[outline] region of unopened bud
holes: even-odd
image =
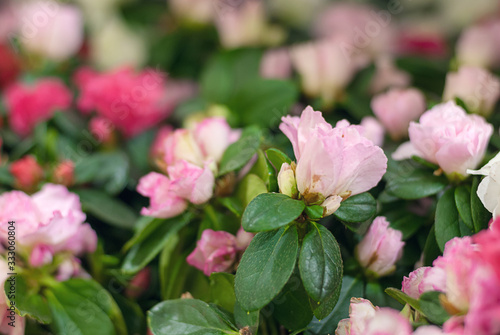
[[[279,188],[281,193],[289,196],[293,198],[296,198],[298,194],[297,185],[294,171],[290,165],[286,163],[283,163],[279,172],[278,177],[278,182]]]

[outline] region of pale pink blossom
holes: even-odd
[[[45,121],[51,118],[56,111],[63,111],[70,107],[72,99],[71,93],[61,80],[54,78],[47,77],[37,81],[33,84],[29,85],[20,83],[15,83],[6,90],[4,94],[5,102],[11,128],[19,135],[26,136],[30,134],[38,123]]]
[[[440,291],[444,292],[446,284],[446,274],[444,270],[440,268],[428,267],[420,267],[413,271],[408,276],[403,278],[402,287],[402,291],[408,295],[413,298],[418,299],[422,293],[429,291]]]
[[[286,79],[290,78],[292,70],[291,63],[290,55],[288,49],[283,48],[279,49],[273,49],[268,51],[263,55],[260,66],[260,73],[263,78],[278,79]]]
[[[205,275],[210,276],[211,273],[216,272],[224,272],[229,270],[232,266],[236,259],[237,250],[236,243],[236,237],[228,232],[222,231],[216,231],[209,229],[203,231],[200,241],[198,241],[195,249],[186,259],[189,264],[203,271]]]
[[[21,5],[19,14],[20,24],[20,40],[22,45],[29,51],[39,54],[56,61],[63,61],[76,54],[80,49],[83,43],[84,34],[83,19],[80,9],[76,6],[68,5],[51,1],[35,1]]]
[[[246,232],[241,226],[237,233],[236,238],[236,246],[239,252],[240,251],[244,251],[250,244],[255,234],[253,233]]]
[[[420,117],[419,123],[411,122],[409,129],[410,142],[402,144],[393,154],[393,158],[397,160],[409,158],[415,155],[439,166],[450,179],[463,179],[468,169],[476,168],[483,158],[493,130],[492,125],[486,122],[483,117],[476,115],[469,115],[452,101],[434,106]]]
[[[168,167],[167,171],[170,179],[172,180],[171,189],[179,196],[189,201],[194,204],[201,204],[207,202],[212,196],[215,183],[215,177],[213,172],[209,167],[208,162],[203,168],[183,160],[177,162],[173,165]]]
[[[476,66],[486,68],[495,67],[500,64],[500,59],[499,55],[500,47],[500,40],[499,36],[500,30],[500,20],[492,20],[468,27],[462,33],[456,44],[456,57],[459,64],[464,65]]]
[[[460,98],[466,105],[469,111],[485,116],[489,116],[500,96],[500,81],[495,75],[482,68],[470,66],[461,66],[457,72],[450,72],[447,74],[443,97],[443,101],[451,100],[455,98]]]
[[[241,131],[232,129],[224,118],[220,117],[209,117],[211,118],[206,118],[197,124],[193,130],[194,138],[200,149],[204,161],[208,160],[212,160],[219,162],[228,146],[240,137]]]
[[[418,119],[426,111],[426,104],[424,95],[419,90],[411,88],[405,89],[394,88],[387,92],[376,96],[372,99],[371,106],[374,113],[383,125],[394,141],[397,141],[407,136],[410,122]]]
[[[383,145],[385,132],[384,128],[380,122],[376,118],[369,116],[362,118],[360,126],[364,127],[363,136],[372,141],[374,145],[381,147]]]
[[[315,112],[311,107],[307,107],[300,117],[283,117],[280,129],[291,141],[297,161],[296,176],[298,191],[308,204],[320,204],[325,208],[327,216],[338,209],[341,201],[349,196],[365,192],[377,185],[387,168],[387,160],[381,148],[376,146],[368,139],[362,135],[363,127],[351,125],[347,122],[339,122],[335,128],[326,122],[320,112]]]
[[[443,331],[440,328],[436,326],[430,326],[426,325],[428,326],[421,326],[415,330],[412,334],[415,335],[444,335]],[[448,334],[451,335],[453,334]]]
[[[403,247],[405,244],[402,240],[402,232],[389,227],[389,223],[384,216],[375,218],[368,231],[360,243],[356,247],[355,255],[361,265],[369,273],[379,277],[387,275],[391,273],[395,270],[395,263],[402,257]]]

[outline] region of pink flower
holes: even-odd
[[[214,160],[215,162],[219,162],[228,146],[239,138],[241,133],[238,129],[233,131],[225,119],[221,117],[210,117],[203,120],[196,125],[193,131],[194,138],[200,149],[204,161],[210,160]]]
[[[261,61],[260,68],[260,73],[263,78],[278,79],[286,79],[290,78],[292,72],[290,55],[288,50],[284,48],[279,49],[275,49],[267,51],[264,55]]]
[[[396,87],[401,87],[401,88],[409,86],[411,81],[410,75],[408,73],[398,69],[393,60],[389,57],[379,57],[375,63],[376,70],[371,82],[370,87],[370,91],[374,93],[379,93],[389,88]]]
[[[486,116],[490,115],[500,95],[500,82],[497,77],[486,70],[478,67],[466,66],[461,66],[457,72],[451,72],[447,74],[443,96],[443,100],[451,100],[457,97],[461,99],[466,104],[468,109],[472,112]]]
[[[16,188],[25,191],[34,191],[42,180],[44,176],[44,172],[42,168],[33,156],[26,156],[12,163],[10,167],[10,171],[14,178],[14,184]]]
[[[429,267],[421,267],[410,273],[408,277],[404,277],[402,284],[402,291],[408,295],[413,298],[418,299],[422,293],[429,291],[440,291],[444,292],[446,288],[446,272],[439,268]]]
[[[30,134],[37,124],[51,118],[54,112],[59,111],[63,111],[70,107],[72,99],[71,93],[68,89],[59,79],[53,78],[47,78],[36,81],[33,85],[29,85],[18,83],[14,84],[7,89],[4,94],[6,106],[9,116],[9,122],[12,129],[18,134],[22,136],[26,136]]]
[[[73,185],[74,181],[74,163],[70,160],[65,160],[57,165],[54,169],[53,174],[53,179],[54,183],[60,184],[68,187]]]
[[[437,105],[422,115],[419,122],[411,122],[409,129],[410,142],[402,144],[393,155],[394,159],[399,160],[409,158],[414,155],[418,156],[432,163],[439,165],[450,179],[463,179],[466,174],[467,169],[474,169],[482,160],[490,138],[493,132],[493,126],[486,122],[483,117],[476,115],[467,115],[463,109],[451,101]]]
[[[236,244],[236,239],[234,235],[223,231],[216,231],[209,229],[203,231],[201,238],[197,243],[197,247],[195,249],[186,259],[189,264],[204,272],[205,275],[210,276],[211,273],[228,271],[236,260],[236,255],[237,251]]]
[[[78,255],[96,250],[97,236],[88,224],[84,223],[85,215],[82,211],[78,196],[69,192],[63,185],[45,184],[42,190],[30,196],[18,191],[6,192],[0,196],[0,231],[4,243],[6,243],[9,230],[9,221],[13,221],[16,229],[16,239],[19,250],[25,250],[30,253],[30,265],[39,266],[51,261],[53,255],[62,252],[68,252],[74,255]]]
[[[304,111],[301,117],[283,117],[280,128],[291,141],[297,161],[296,176],[298,191],[308,204],[321,204],[325,209],[326,215],[330,215],[337,210],[342,200],[350,196],[367,191],[377,185],[386,170],[387,160],[382,150],[362,135],[363,127],[350,125],[347,121],[339,122],[335,128],[326,122],[320,112],[316,112],[309,106]]]
[[[420,327],[416,329],[413,333],[413,335],[444,335],[443,331],[438,327],[436,326],[420,326]]]
[[[397,39],[396,46],[397,44],[397,54],[402,55],[408,55],[438,58],[445,58],[448,52],[448,48],[445,36],[439,31],[425,31],[413,28],[414,29],[407,30],[400,33]]]
[[[167,81],[160,73],[150,69],[137,73],[130,69],[126,68],[100,74],[91,72],[87,68],[83,68],[81,73],[75,74],[75,80],[81,91],[78,101],[78,107],[82,112],[87,113],[94,111],[111,122],[117,129],[129,137],[134,136],[155,125],[169,116],[177,104],[191,96],[194,90],[191,84],[185,83],[175,83]]]
[[[339,99],[348,83],[350,82],[358,66],[352,62],[342,52],[337,43],[331,40],[320,40],[322,41],[313,42],[297,45],[291,48],[290,53],[293,65],[300,76],[304,93],[311,97],[321,97],[323,101],[326,105],[332,105]]]
[[[395,263],[402,257],[403,247],[405,244],[402,240],[402,233],[389,227],[389,223],[384,216],[375,218],[368,231],[360,243],[356,247],[355,255],[359,262],[368,272],[378,277],[384,276],[392,273],[395,269]]]
[[[381,147],[383,145],[385,132],[384,128],[376,118],[369,116],[362,118],[360,126],[364,127],[363,136],[372,141],[374,145]]]
[[[113,142],[113,131],[115,127],[111,121],[104,117],[97,116],[91,119],[89,123],[89,129],[92,134],[97,141],[101,143],[107,144]]]
[[[125,290],[125,294],[128,298],[132,299],[136,299],[144,293],[149,288],[151,281],[151,267],[146,267],[141,270],[134,276]]]
[[[394,88],[388,92],[376,96],[372,99],[371,106],[374,113],[391,136],[393,140],[397,141],[407,136],[410,122],[415,120],[426,111],[426,104],[424,95],[419,91],[415,89],[402,89]]]
[[[21,62],[20,60],[13,50],[6,45],[0,43],[0,88],[3,89],[8,86],[15,81],[17,77],[21,71]],[[4,19],[0,18],[0,22]]]
[[[84,34],[83,19],[82,15],[78,7],[54,2],[42,1],[37,1],[23,5],[19,14],[23,23],[20,29],[21,43],[28,51],[40,54],[55,61],[63,61],[76,54],[82,46]]]
[[[238,251],[244,251],[250,244],[255,234],[253,233],[246,232],[241,226],[237,233],[236,238],[236,246]]]
[[[498,38],[500,30],[500,21],[495,20],[493,21],[488,21],[466,28],[462,33],[456,44],[456,57],[459,64],[475,66],[487,68],[497,66],[500,62],[499,52],[500,50],[500,39]]]
[[[212,196],[215,183],[215,177],[208,164],[202,168],[183,160],[176,162],[175,165],[168,167],[167,171],[169,176],[172,181],[171,188],[177,195],[189,201],[194,204],[201,204],[207,202]]]

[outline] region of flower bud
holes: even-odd
[[[389,223],[385,217],[376,217],[364,238],[357,246],[355,251],[356,257],[361,265],[364,267],[368,274],[373,275],[377,277],[381,277],[389,274],[395,270],[395,263],[401,258],[404,244],[402,240],[402,233],[396,229],[389,228]]]
[[[45,245],[41,244],[34,247],[31,252],[29,260],[30,265],[34,267],[39,267],[52,262],[54,252],[52,247]]]
[[[288,197],[296,198],[298,193],[297,186],[294,169],[287,163],[283,163],[280,170],[277,178],[279,187],[281,193],[290,196]]]
[[[129,298],[136,299],[144,293],[149,287],[151,279],[151,270],[148,266],[140,271],[133,277],[125,291],[125,295]]]
[[[43,178],[44,172],[41,166],[37,163],[36,159],[32,156],[26,156],[12,163],[10,169],[11,174],[14,176],[14,186],[18,189],[28,192],[34,191],[39,183]]]
[[[73,162],[69,160],[65,160],[57,165],[54,170],[53,173],[53,179],[54,183],[61,184],[68,187],[73,185],[74,181],[74,164]]]

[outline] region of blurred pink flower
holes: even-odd
[[[40,54],[55,61],[63,61],[76,54],[80,49],[83,43],[84,33],[84,24],[82,14],[80,10],[77,6],[68,5],[51,1],[35,1],[20,5],[18,16],[18,20],[22,23],[19,28],[20,39],[21,43],[28,51]]]
[[[141,270],[134,276],[125,290],[125,294],[128,298],[132,299],[136,299],[142,295],[149,288],[151,281],[151,267],[146,267]]]
[[[367,191],[377,185],[387,168],[387,160],[381,148],[376,146],[369,140],[362,135],[363,127],[351,125],[346,121],[340,121],[335,128],[325,121],[320,112],[315,112],[311,107],[307,107],[303,112],[300,118],[288,116],[282,118],[281,130],[288,137],[292,144],[297,162],[295,173],[299,192],[308,204],[321,204],[325,209],[325,215],[329,215],[337,210],[342,200],[350,196]]]
[[[137,74],[129,68],[124,68],[104,73],[96,73],[86,68],[82,68],[75,75],[74,80],[81,91],[78,101],[78,108],[84,113],[94,112],[110,121],[118,130],[128,137],[132,137],[154,126],[169,116],[177,104],[191,96],[194,92],[194,87],[191,83],[183,82],[178,83],[167,81],[162,74],[152,69],[147,69]]]
[[[95,250],[97,243],[97,236],[88,224],[84,223],[86,216],[82,211],[78,195],[69,192],[63,185],[45,184],[41,190],[30,197],[21,191],[14,191],[3,193],[0,197],[0,231],[2,235],[2,242],[7,242],[9,221],[15,221],[16,233],[16,239],[19,250],[32,250],[30,262],[33,266],[42,265],[49,261],[50,255],[62,252],[68,252],[76,256]]]
[[[426,104],[424,95],[419,90],[411,88],[405,89],[394,88],[386,93],[380,94],[374,97],[371,102],[371,107],[374,113],[391,136],[393,140],[397,141],[407,136],[410,122],[418,119],[426,111]]]
[[[224,272],[229,270],[235,262],[237,253],[236,240],[236,236],[224,231],[215,231],[211,229],[207,229],[203,231],[200,241],[198,241],[195,249],[186,259],[189,264],[204,272],[205,275],[210,276],[211,273],[216,272]]]
[[[381,147],[383,145],[385,132],[384,128],[376,118],[369,116],[362,118],[360,125],[364,128],[363,136],[372,141],[374,145]]]
[[[500,34],[500,20],[493,20],[480,23],[476,25],[466,28],[462,33],[456,44],[456,57],[459,64],[464,65],[476,66],[485,68],[496,67],[500,64]]]
[[[238,251],[244,251],[250,244],[255,234],[253,233],[246,232],[241,226],[237,233],[236,238],[236,246]]]
[[[375,72],[371,81],[370,87],[370,91],[375,94],[384,91],[389,88],[395,87],[399,87],[403,88],[409,86],[411,81],[411,77],[408,73],[398,69],[393,60],[389,57],[379,57],[375,62]]]
[[[495,75],[482,68],[470,66],[461,66],[457,72],[450,72],[447,74],[443,97],[443,101],[452,100],[457,97],[461,99],[466,105],[469,111],[488,117],[492,112],[494,107],[500,96],[500,81]]]
[[[448,47],[445,36],[439,31],[432,32],[415,30],[410,30],[406,29],[399,33],[396,44],[397,48],[396,54],[401,55],[409,55],[422,57],[445,58],[448,52]]]
[[[67,187],[72,186],[74,182],[74,163],[70,160],[66,160],[61,162],[54,168],[53,174],[53,178],[54,183],[63,185]]]
[[[89,123],[89,129],[92,134],[96,140],[100,143],[104,143],[105,144],[110,143],[113,139],[113,131],[115,127],[111,121],[104,117],[96,116],[91,119]]]
[[[25,136],[29,135],[38,123],[45,121],[51,118],[55,111],[63,111],[71,106],[72,95],[68,88],[65,86],[61,80],[54,78],[47,77],[37,81],[31,85],[20,83],[15,83],[6,90],[4,94],[5,102],[9,117],[9,122],[11,127],[18,135]]]
[[[279,49],[272,49],[265,52],[261,61],[260,68],[260,73],[263,78],[278,79],[287,79],[291,77],[292,72],[292,68],[290,56],[288,49],[284,48]]]
[[[389,227],[389,223],[385,217],[376,217],[365,236],[356,247],[355,252],[356,257],[362,266],[370,274],[380,277],[390,274],[396,269],[395,264],[401,257],[403,252],[403,248],[405,244],[402,240],[402,232]]]
[[[493,132],[493,126],[485,121],[483,117],[476,115],[469,115],[452,101],[434,106],[420,117],[419,123],[410,122],[409,132],[410,142],[403,143],[393,154],[393,159],[400,160],[409,158],[415,155],[439,166],[450,179],[463,179],[466,175],[466,170],[476,168],[483,158],[490,138]]]
[[[37,187],[39,183],[43,180],[44,176],[44,172],[42,168],[38,163],[35,157],[31,156],[25,156],[18,160],[13,162],[10,167],[10,172],[14,178],[14,186],[18,189],[28,192],[34,191]]]

